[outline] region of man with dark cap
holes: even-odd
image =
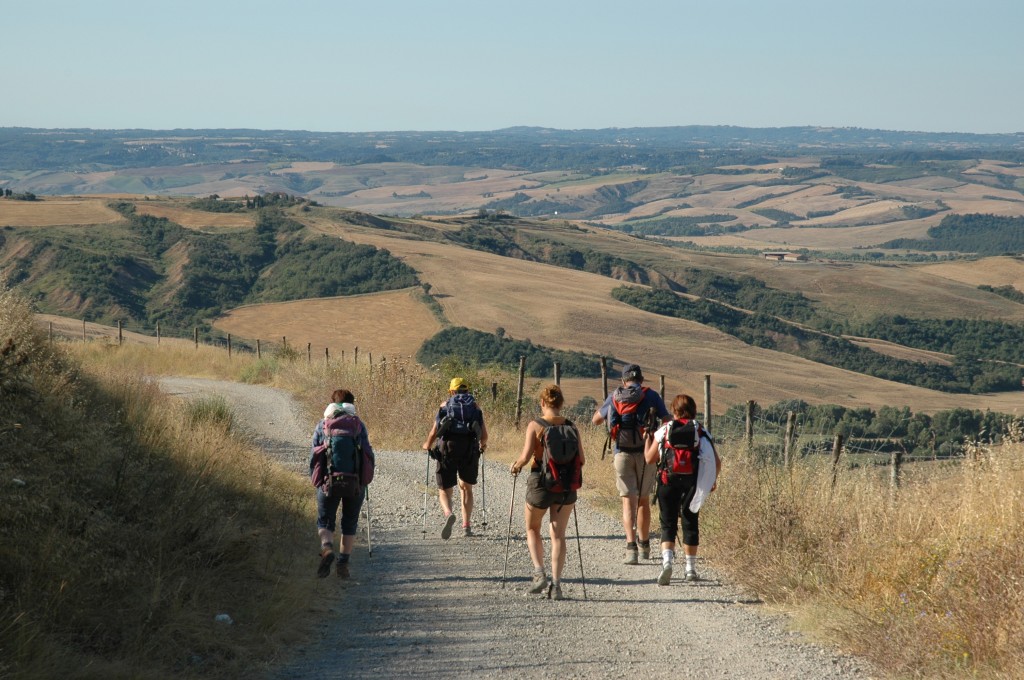
[[[616,472],[616,485],[622,500],[622,519],[626,537],[626,564],[638,564],[641,553],[644,560],[650,558],[650,526],[651,516],[650,497],[655,483],[656,466],[645,464],[643,451],[646,437],[651,436],[658,425],[672,419],[658,392],[642,386],[644,378],[639,365],[627,364],[622,371],[622,385],[612,392],[593,416],[592,421],[595,425],[607,423],[614,452],[614,464]]]

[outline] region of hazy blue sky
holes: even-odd
[[[248,128],[335,131],[398,130],[487,130],[518,125],[576,128],[717,124],[763,127],[814,125],[933,131],[1024,132],[1024,0],[649,0],[517,0],[373,0],[347,1],[123,0],[4,0],[0,20],[0,126],[122,128]]]

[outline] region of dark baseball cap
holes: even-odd
[[[622,370],[622,379],[630,381],[643,381],[644,379],[640,366],[636,364],[626,364]]]

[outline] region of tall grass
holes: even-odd
[[[742,455],[726,456],[725,472],[705,518],[707,553],[737,579],[769,601],[795,608],[808,624],[895,674],[923,677],[1024,677],[1024,504],[1024,444],[1018,429],[999,448],[976,447],[962,464],[921,463],[911,467],[898,494],[891,492],[886,469],[869,467],[845,471],[833,491],[830,466],[800,463],[792,471],[749,464]]]
[[[271,466],[232,426],[229,414],[215,404],[189,409],[168,400],[137,373],[103,364],[82,365],[35,333],[27,305],[8,290],[0,295],[0,494],[0,676],[22,678],[55,677],[147,677],[231,675],[271,658],[292,637],[312,598],[308,563],[295,559],[309,546],[311,521],[307,485]],[[234,624],[217,623],[215,615],[228,613]]]

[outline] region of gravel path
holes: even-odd
[[[526,594],[531,568],[525,542],[522,515],[525,476],[516,484],[506,584],[502,579],[513,480],[505,466],[486,462],[486,514],[478,484],[474,537],[462,537],[457,525],[451,541],[440,539],[441,515],[432,485],[427,501],[427,533],[423,533],[422,508],[427,470],[424,452],[378,451],[377,477],[370,488],[373,557],[368,556],[364,518],[353,557],[351,580],[339,581],[333,574],[321,584],[325,591],[343,590],[344,598],[332,598],[331,612],[318,634],[319,638],[268,677],[285,679],[374,678],[572,678],[669,677],[755,679],[860,678],[879,677],[866,662],[808,643],[801,635],[786,631],[784,618],[764,614],[758,602],[722,580],[709,563],[699,564],[702,582],[682,583],[679,563],[670,586],[658,587],[659,558],[638,566],[622,565],[623,541],[617,520],[595,511],[583,500],[577,507],[587,599],[583,592],[579,554],[572,526],[563,588],[568,600],[551,601]],[[208,380],[171,378],[160,380],[164,391],[186,397],[222,393],[262,448],[288,468],[304,473],[314,416],[301,413],[287,393],[263,387]],[[310,577],[316,566],[311,546]]]

